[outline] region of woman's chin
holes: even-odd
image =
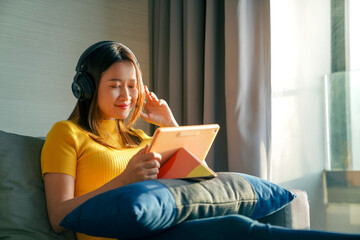
[[[129,117],[129,113],[124,113],[122,114],[118,114],[113,117],[116,119],[121,120],[125,120]]]

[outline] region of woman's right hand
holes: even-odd
[[[121,175],[118,176],[121,185],[125,185],[141,181],[148,180],[156,179],[160,167],[161,155],[157,153],[152,152],[148,152],[149,148],[149,145],[146,145],[146,147],[142,149],[132,157],[128,164],[126,168]]]

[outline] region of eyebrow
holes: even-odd
[[[113,78],[114,79],[109,79],[108,81],[112,82],[116,82],[127,81],[125,80],[119,79]],[[137,80],[135,79],[130,79],[129,81],[133,82],[137,82]]]

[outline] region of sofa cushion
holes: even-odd
[[[256,219],[270,214],[285,206],[295,198],[292,193],[277,185],[259,178],[244,174],[236,173],[218,173],[218,177],[208,180],[163,179],[139,182],[109,191],[89,199],[66,216],[60,224],[68,229],[90,235],[123,239],[144,238],[160,232],[187,220],[206,218],[234,214],[241,214]]]
[[[73,233],[68,231],[62,234],[56,234],[50,226],[47,215],[45,197],[40,165],[40,155],[44,140],[32,137],[17,135],[0,131],[0,201],[1,205],[0,210],[0,239],[42,240],[57,239],[76,239]]]

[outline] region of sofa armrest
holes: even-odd
[[[297,196],[296,198],[288,205],[272,214],[258,220],[260,222],[295,229],[310,229],[310,214],[308,197],[306,192],[302,190],[294,189],[288,189]]]

